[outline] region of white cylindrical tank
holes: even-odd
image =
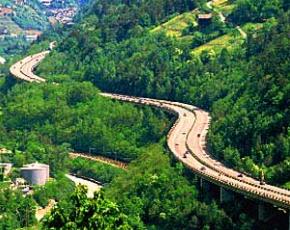
[[[47,181],[49,178],[49,165],[41,164],[37,163],[33,163],[33,164],[24,165],[23,169],[22,167],[21,170],[21,175],[29,184],[36,185],[44,185]]]

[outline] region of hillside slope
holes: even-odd
[[[14,1],[0,0],[0,55],[7,56],[20,53],[32,42],[34,41],[45,31],[58,23],[60,24],[67,24],[71,23],[79,7],[79,4],[77,0],[66,0],[61,2],[56,0],[51,1],[51,4],[36,0],[25,1],[25,0]]]
[[[191,26],[192,17],[187,26],[178,28],[178,36],[169,36],[165,33],[177,25],[174,17],[185,19],[176,15],[186,15],[198,6],[207,13],[202,2],[181,0],[169,1],[165,0],[153,1],[113,1],[97,0],[83,15],[82,22],[74,26],[69,33],[58,42],[58,46],[37,70],[39,75],[48,77],[48,82],[59,82],[62,87],[56,84],[38,89],[34,86],[14,88],[6,98],[1,99],[3,105],[10,105],[4,111],[2,139],[16,148],[25,148],[28,140],[30,152],[42,152],[44,148],[36,148],[35,142],[50,141],[58,145],[67,140],[76,148],[90,148],[92,142],[101,152],[104,145],[106,149],[116,149],[125,155],[137,156],[139,143],[145,143],[152,128],[158,141],[161,135],[163,116],[155,119],[147,115],[135,108],[129,108],[130,116],[120,108],[118,115],[114,116],[113,106],[97,98],[95,109],[95,101],[85,91],[94,87],[79,82],[89,81],[104,91],[182,101],[202,107],[210,111],[214,119],[209,134],[209,149],[213,155],[229,165],[259,178],[265,172],[267,182],[280,186],[289,186],[289,63],[289,12],[284,1],[232,1],[235,7],[226,10],[229,15],[228,22],[233,24],[225,26],[215,15],[209,27]],[[146,148],[147,153],[137,158],[128,173],[115,179],[105,192],[106,196],[117,202],[121,209],[129,218],[132,226],[141,228],[145,226],[154,229],[176,229],[178,225],[185,229],[242,229],[254,229],[252,222],[243,212],[248,203],[237,199],[222,212],[219,205],[212,204],[210,194],[202,192],[195,198],[196,187],[192,185],[192,175],[184,171],[181,166],[169,160],[161,146]],[[247,33],[247,39],[233,46],[227,45],[232,43],[231,39],[222,46],[218,43],[224,39],[229,28],[234,28],[242,22],[241,28],[248,27],[250,21],[254,25]],[[255,227],[264,229],[283,228],[280,221],[275,220],[270,226],[256,220]],[[238,20],[239,12],[255,16],[254,20]],[[213,42],[217,49],[203,49],[206,45],[210,46]],[[185,42],[179,38],[184,35],[190,39]],[[26,104],[33,104],[33,110],[28,110]],[[102,118],[91,121],[91,116]],[[21,155],[17,154],[17,161],[21,161]],[[53,158],[56,163],[59,168],[61,163]],[[44,124],[42,117],[49,117]],[[111,125],[111,118],[118,124]],[[193,48],[202,50],[195,53]],[[28,128],[36,129],[36,134]],[[27,139],[27,129],[31,132]],[[136,137],[132,129],[140,135]],[[91,129],[92,123],[97,129]],[[23,145],[17,147],[17,141]],[[130,135],[130,142],[125,138]],[[30,126],[26,128],[27,119]],[[154,28],[162,28],[154,32]],[[115,128],[119,132],[115,136]],[[25,95],[23,89],[28,91]],[[103,121],[107,127],[102,126]]]
[[[100,24],[101,28],[93,26],[93,21],[105,20],[103,16],[97,14],[89,16],[81,25],[75,28],[68,39],[64,40],[56,52],[43,63],[37,71],[47,76],[53,75],[53,80],[67,81],[71,77],[76,80],[87,80],[91,81],[103,90],[135,95],[178,100],[196,104],[213,111],[216,117],[211,136],[213,154],[235,167],[258,176],[262,168],[266,173],[266,178],[273,183],[282,184],[290,180],[287,176],[286,163],[282,181],[277,179],[281,173],[276,169],[286,160],[288,152],[288,130],[289,122],[287,118],[289,75],[285,70],[289,63],[287,36],[289,13],[283,13],[278,22],[268,19],[259,30],[249,31],[249,36],[246,43],[224,48],[218,53],[204,50],[200,52],[198,56],[192,56],[190,47],[184,47],[184,43],[177,38],[171,38],[162,33],[153,33],[141,27],[142,21],[135,20],[139,27],[134,27],[134,33],[130,33],[127,26],[118,23],[118,29],[114,33],[110,30],[117,24],[112,23]],[[128,31],[125,36],[118,37],[118,31],[124,29]],[[269,98],[266,106],[262,95],[276,95]],[[117,36],[109,38],[105,35],[109,30]],[[128,13],[122,12],[119,17],[128,17]],[[262,89],[260,84],[268,84],[267,89]],[[256,68],[263,76],[255,73]],[[238,103],[243,103],[242,110]],[[278,150],[278,146],[285,146]],[[212,32],[217,28],[213,26]],[[237,124],[233,126],[235,119]]]

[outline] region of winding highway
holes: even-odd
[[[177,119],[167,136],[168,147],[175,157],[187,167],[202,178],[224,188],[234,191],[249,197],[267,202],[280,207],[290,209],[290,191],[266,184],[261,185],[259,180],[255,179],[229,168],[220,162],[214,159],[206,150],[206,137],[211,119],[208,113],[194,106],[186,104],[161,100],[105,93],[101,93],[101,95],[112,99],[139,104],[153,106],[167,111],[176,115]],[[27,57],[13,65],[10,69],[11,74],[16,78],[29,82],[33,82],[40,83],[45,82],[45,79],[35,75],[33,71],[37,64],[49,54],[49,50]]]

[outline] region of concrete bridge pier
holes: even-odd
[[[199,185],[202,191],[205,192],[210,192],[210,183],[202,178],[200,178]]]
[[[261,201],[258,204],[258,220],[262,222],[268,222],[270,220],[279,216],[281,217],[281,211],[278,210],[276,206],[276,208],[269,204]],[[289,223],[290,221],[290,215],[289,217]],[[286,214],[285,212],[284,216]],[[290,230],[290,228],[288,229]]]
[[[288,230],[290,230],[290,209],[288,212]]]
[[[197,185],[199,183],[199,179],[198,175],[194,174],[193,177],[193,182]]]
[[[266,217],[266,212],[265,208],[266,208],[264,203],[260,202],[259,201],[258,208],[258,220],[261,221],[265,221]]]
[[[233,201],[234,197],[234,194],[229,190],[222,187],[220,187],[220,203],[224,203],[228,202]]]

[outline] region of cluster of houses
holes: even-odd
[[[53,25],[59,23],[68,25],[73,24],[73,19],[77,12],[77,7],[73,6],[67,7],[62,7],[56,8],[58,7],[53,6],[53,3],[57,3],[57,5],[61,6],[65,6],[65,0],[37,0],[42,4],[45,9],[45,12],[48,18],[49,22]],[[31,42],[37,40],[42,33],[41,31],[33,29],[27,30],[18,31],[14,31],[6,25],[3,22],[0,26],[0,40],[6,39],[17,38],[24,38],[27,42]],[[26,4],[28,4],[28,0],[14,0],[12,5],[6,6],[2,6],[0,3],[0,19],[7,20],[11,20],[12,17],[15,16],[15,7],[20,7]]]
[[[50,9],[49,11],[52,16],[48,18],[50,19],[50,21],[52,24],[56,22],[67,25],[69,25],[73,24],[73,19],[76,14],[77,10],[77,8],[75,7],[66,7],[68,8],[56,9]]]
[[[57,8],[53,7],[53,3],[58,3],[58,5],[65,5],[65,0],[39,0],[39,1],[43,6],[47,8],[47,15],[49,15],[49,21],[53,24],[58,23],[56,22],[63,24],[73,24],[73,19],[76,14],[77,10],[78,9],[74,6],[66,7],[61,7]]]

